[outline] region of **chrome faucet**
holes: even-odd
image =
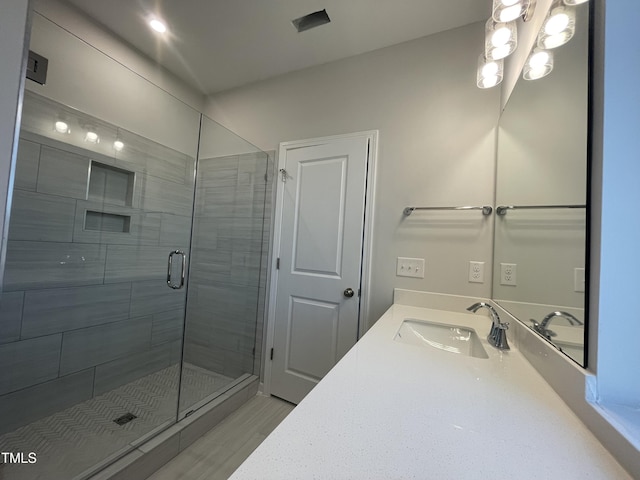
[[[557,317],[561,317],[566,319],[571,326],[579,326],[585,324],[571,314],[567,312],[561,311],[554,311],[545,316],[540,323],[532,319],[533,325],[534,330],[542,335],[549,340],[557,334],[548,328],[548,326],[551,322],[551,321]]]
[[[492,322],[491,330],[487,338],[488,342],[493,346],[501,350],[509,350],[510,348],[508,344],[506,332],[509,324],[501,322],[498,313],[492,305],[484,302],[477,302],[466,309],[469,311],[475,313],[481,308],[488,308]]]

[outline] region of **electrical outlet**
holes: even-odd
[[[474,283],[484,283],[484,268],[485,262],[471,261],[469,263],[469,276],[468,281]]]
[[[517,264],[501,263],[501,285],[506,285],[517,286]]]
[[[574,268],[574,292],[585,292],[585,268]]]
[[[399,276],[411,277],[420,278],[424,278],[425,260],[417,258],[397,257],[397,268],[396,275]]]

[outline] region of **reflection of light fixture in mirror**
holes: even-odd
[[[517,47],[517,28],[515,22],[503,23],[496,22],[490,18],[485,25],[485,55],[488,60],[499,60],[504,58],[511,54]]]
[[[85,135],[85,141],[87,142],[96,144],[100,142],[100,138],[99,137],[95,130],[89,127]]]
[[[500,84],[503,78],[503,74],[504,64],[503,60],[490,60],[486,59],[485,55],[481,54],[478,60],[477,77],[477,86],[483,89],[490,88]]]
[[[114,149],[119,152],[123,150],[124,146],[124,144],[121,140],[117,139],[119,140],[114,141],[113,146]]]
[[[572,6],[584,3],[585,3],[589,0],[564,0],[564,3],[569,6]]]
[[[55,131],[62,134],[66,134],[70,133],[70,130],[68,125],[65,121],[61,120],[57,120],[54,125]]]
[[[547,76],[553,69],[553,56],[552,52],[538,49],[534,49],[527,60],[523,72],[523,78],[526,80],[536,80]]]
[[[565,44],[572,38],[575,32],[575,13],[574,9],[563,5],[558,1],[558,5],[551,9],[540,31],[538,39],[538,46],[547,49],[555,48]]]
[[[492,18],[497,22],[509,22],[518,18],[524,15],[529,7],[530,0],[493,0]]]
[[[167,30],[165,23],[155,18],[149,21],[149,26],[155,31],[159,33],[165,33]]]

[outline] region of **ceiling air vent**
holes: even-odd
[[[330,19],[325,9],[300,17],[296,19],[292,20],[292,23],[299,33],[325,24],[330,23]]]

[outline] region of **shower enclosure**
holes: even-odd
[[[0,465],[1,479],[86,478],[256,373],[259,365],[268,237],[272,159],[236,135],[198,113],[200,131],[190,134],[197,144],[181,150],[177,141],[168,146],[32,92],[26,92],[12,201],[4,282],[0,303],[0,452],[36,453],[37,463]]]

